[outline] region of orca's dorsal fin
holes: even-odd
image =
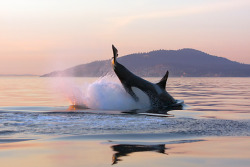
[[[160,88],[165,89],[167,80],[168,78],[169,72],[167,71],[163,78],[160,80],[161,81],[156,84],[160,87]]]

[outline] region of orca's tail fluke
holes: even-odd
[[[116,63],[116,59],[118,56],[118,50],[114,47],[116,46],[112,45],[113,55],[112,62],[111,60],[113,69],[115,69]]]
[[[163,78],[160,80],[161,81],[156,84],[163,89],[165,89],[167,80],[168,78],[169,72],[167,71]]]
[[[118,57],[118,50],[114,47],[116,46],[112,45],[113,55],[114,62],[116,62],[116,58]]]

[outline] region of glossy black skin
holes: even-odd
[[[176,104],[177,102],[165,89],[165,88],[167,77],[166,77],[164,81],[162,81],[164,78],[159,82],[165,82],[162,87],[159,83],[155,84],[141,78],[135,75],[122,65],[116,61],[117,56],[118,56],[117,52],[118,52],[116,48],[112,45],[114,56],[112,62],[113,69],[126,91],[133,97],[135,101],[139,100],[135,93],[133,92],[132,87],[135,87],[141,90],[148,95],[149,98],[151,103],[151,108],[156,109],[163,109],[171,106],[172,105]]]

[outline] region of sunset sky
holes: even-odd
[[[243,63],[250,64],[250,0],[244,0],[136,0],[0,0],[0,74],[35,74],[39,75],[53,71],[67,68],[92,61],[108,59],[112,57],[111,45],[113,44],[118,48],[120,55],[124,55],[139,52],[144,52],[161,49],[169,49],[173,50],[185,48],[191,48],[203,51],[207,53]]]

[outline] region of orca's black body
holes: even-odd
[[[167,71],[165,75],[160,81],[160,82],[155,84],[145,80],[137,76],[124,67],[124,66],[117,62],[116,58],[118,57],[118,50],[112,44],[113,54],[112,65],[114,71],[121,82],[126,91],[127,92],[133,97],[135,101],[138,101],[139,99],[132,89],[134,87],[139,89],[142,91],[149,97],[152,109],[169,109],[172,107],[176,107],[182,105],[183,101],[179,101],[174,99],[165,89],[166,85],[166,80],[167,82],[169,72]]]

